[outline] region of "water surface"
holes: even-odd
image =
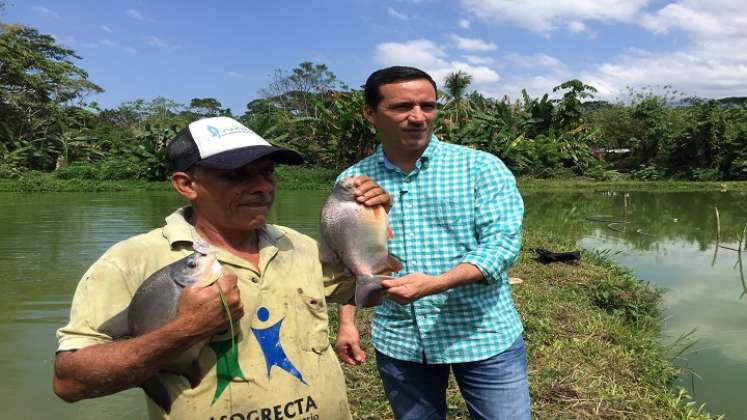
[[[721,249],[715,259],[715,205],[721,213],[722,245],[734,247],[747,219],[747,198],[744,193],[661,193],[615,191],[606,193],[524,192],[527,210],[526,226],[572,240],[580,246],[607,254],[646,281],[667,289],[664,303],[666,340],[673,340],[689,331],[697,341],[680,362],[702,377],[683,376],[683,383],[714,412],[729,414],[729,418],[747,418],[747,401],[743,396],[747,375],[747,305],[736,251]],[[71,297],[80,276],[95,259],[115,242],[162,225],[163,218],[184,202],[174,193],[165,192],[141,193],[54,193],[32,194],[0,193],[0,288],[0,384],[0,405],[4,418],[45,419],[55,418],[88,419],[129,419],[145,417],[144,396],[140,390],[132,390],[109,397],[67,404],[57,399],[50,389],[55,343],[54,331],[67,322]],[[271,220],[318,238],[318,212],[325,194],[318,192],[281,192],[270,216]]]

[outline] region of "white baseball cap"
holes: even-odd
[[[167,146],[166,155],[174,171],[183,171],[195,165],[215,169],[229,170],[236,169],[263,157],[268,157],[277,163],[296,165],[303,163],[303,157],[298,153],[289,149],[274,146],[257,134],[234,119],[227,117],[214,117],[197,120],[181,131],[176,136]]]

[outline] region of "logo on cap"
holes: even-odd
[[[213,126],[208,125],[207,128],[211,135],[211,137],[216,137],[221,138],[221,135],[219,129]]]

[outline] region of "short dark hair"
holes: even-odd
[[[400,66],[394,66],[382,69],[373,72],[367,79],[364,90],[364,96],[365,104],[375,109],[382,99],[379,89],[380,85],[403,81],[423,79],[429,81],[433,87],[437,100],[438,92],[436,84],[430,75],[423,71],[414,67]]]

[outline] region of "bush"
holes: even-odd
[[[700,181],[716,181],[721,179],[720,174],[717,169],[707,168],[701,169],[694,169],[692,175],[693,180]]]
[[[8,163],[0,163],[0,179],[17,179],[21,177],[25,171],[25,170],[15,165]]]
[[[106,160],[94,163],[76,163],[58,168],[54,173],[55,177],[59,179],[79,179],[102,180],[122,180],[129,179],[142,180],[147,179],[146,170],[141,163],[127,160],[111,159]]]
[[[663,171],[659,167],[654,164],[649,164],[647,165],[640,165],[639,169],[631,172],[631,175],[633,179],[645,181],[651,181],[660,180],[664,178]]]

